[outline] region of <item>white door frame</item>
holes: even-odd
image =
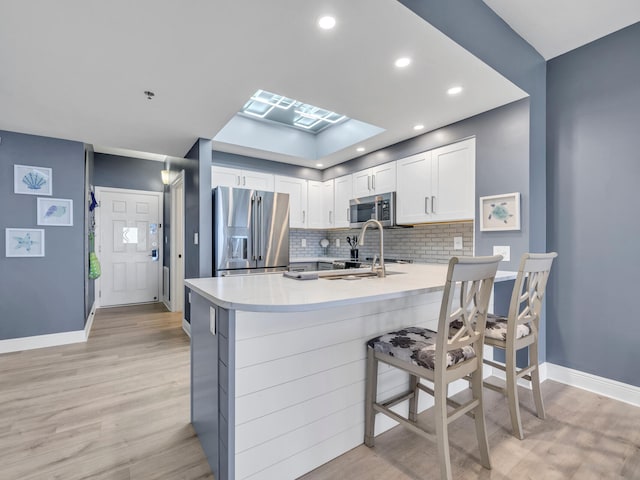
[[[170,252],[170,310],[174,312],[180,310],[184,311],[184,288],[177,288],[183,284],[185,278],[178,278],[177,265],[177,259],[175,250],[175,246],[178,242],[176,224],[181,223],[183,256],[182,259],[184,267],[185,261],[184,251],[185,245],[185,225],[184,218],[185,198],[184,181],[185,173],[183,169],[170,184],[170,191],[171,203],[170,216],[171,236],[170,243],[171,247]],[[178,212],[175,207],[176,187],[182,185],[182,211]],[[181,295],[182,301],[181,309],[179,303],[175,301]],[[184,268],[183,270],[183,277],[184,277]]]
[[[100,193],[140,194],[154,196],[158,199],[159,211],[159,238],[164,239],[162,224],[163,218],[163,192],[149,191],[96,186],[94,191],[98,201],[98,213],[95,218],[96,223],[95,226],[96,230],[95,235],[95,248],[100,259],[101,249],[101,210]],[[158,301],[161,301],[162,293],[162,279],[163,271],[161,259],[163,258],[163,241],[158,241],[159,254],[158,281],[158,286],[159,290]],[[101,291],[101,286],[102,276],[96,280],[96,294]],[[97,307],[101,307],[101,302],[100,295],[96,295],[95,303]]]

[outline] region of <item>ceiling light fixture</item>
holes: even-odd
[[[325,30],[329,30],[335,27],[336,23],[336,19],[332,16],[322,16],[318,21],[318,26],[323,29]]]
[[[456,95],[462,92],[463,90],[464,89],[460,86],[456,86],[452,87],[447,90],[447,94],[452,95]]]
[[[156,94],[152,91],[148,90],[143,92],[144,94],[147,98],[149,100],[153,99],[153,98],[155,95]]]
[[[411,62],[411,59],[407,57],[400,57],[402,58],[398,58],[395,62],[395,66],[399,68],[403,68],[408,66]]]
[[[318,163],[317,162],[316,167],[323,167],[323,164],[322,163]]]
[[[167,185],[170,183],[170,171],[168,170],[161,170],[161,178],[162,184]]]
[[[358,147],[356,150],[359,152],[363,152],[365,151],[365,147]]]
[[[420,130],[424,129],[424,125],[420,124],[418,124],[414,126],[413,129],[417,131]]]

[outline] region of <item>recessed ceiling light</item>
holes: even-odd
[[[359,152],[363,152],[365,151],[365,147],[358,147],[356,150]]]
[[[336,20],[334,17],[330,16],[322,16],[318,21],[318,26],[323,29],[328,30],[334,28],[336,24]]]
[[[420,130],[424,129],[424,125],[420,124],[418,124],[413,127],[414,130]]]
[[[411,63],[411,59],[407,57],[400,57],[402,58],[398,58],[395,62],[395,66],[399,68],[403,68],[407,66]]]
[[[447,94],[452,95],[456,95],[462,92],[463,90],[464,89],[460,86],[456,86],[452,87],[447,90]]]
[[[322,163],[318,163],[317,162],[316,167],[323,167],[323,164]]]

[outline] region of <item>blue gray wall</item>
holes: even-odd
[[[2,210],[0,217],[0,340],[63,332],[83,330],[85,321],[84,275],[85,269],[85,235],[84,214],[85,160],[84,145],[78,142],[0,131],[0,203]],[[74,203],[73,226],[69,227],[38,226],[36,216],[37,196],[13,194],[13,168],[14,164],[39,166],[52,168],[53,198],[72,199]],[[5,258],[5,228],[43,228],[45,232],[45,257],[31,258]]]
[[[97,186],[148,191],[156,191],[163,192],[164,186],[161,181],[161,172],[164,168],[164,162],[106,154],[100,153],[94,153],[94,184]]]
[[[637,318],[638,270],[640,259],[638,244],[640,233],[638,186],[640,182],[640,150],[637,145],[640,122],[640,22],[588,45],[551,60],[548,65],[548,247],[559,252],[550,283],[547,300],[548,310],[547,361],[640,387],[640,348],[640,323]]]
[[[213,246],[211,176],[212,152],[211,140],[198,139],[191,149],[186,153],[185,158],[168,158],[165,164],[165,168],[176,173],[184,170],[185,246],[184,244],[185,278],[192,278],[207,277],[212,275],[212,254]],[[164,212],[165,220],[165,237],[170,238],[171,233],[170,216],[170,196],[165,194]],[[184,318],[189,322],[190,314],[187,294],[189,290],[185,288],[185,295]],[[164,264],[169,266],[170,248],[165,248]],[[198,245],[194,240],[194,234],[198,234]]]

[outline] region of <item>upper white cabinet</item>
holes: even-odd
[[[407,224],[464,220],[474,219],[475,179],[475,139],[470,139],[396,161],[397,163],[396,217],[399,224]]]
[[[309,228],[326,228],[324,220],[325,214],[324,214],[323,189],[323,182],[308,180],[308,195],[307,199],[308,203],[308,221],[306,227]]]
[[[219,186],[223,186],[243,188],[265,191],[274,191],[274,175],[266,173],[247,170],[236,169],[228,167],[216,166],[212,166],[212,188]]]
[[[335,218],[334,215],[334,180],[322,182],[308,180],[308,221],[307,228],[315,228],[322,229],[334,227]]]
[[[290,228],[308,228],[307,195],[307,180],[297,178],[275,175],[275,191],[278,192],[288,193],[290,197]]]
[[[349,203],[352,198],[354,198],[353,191],[353,180],[352,175],[347,175],[334,179],[334,206],[333,223],[329,226],[338,228],[341,227],[349,227],[350,218],[349,211]]]
[[[396,190],[396,162],[394,161],[352,174],[353,180],[353,198],[364,197],[371,195],[382,193],[391,192]]]

